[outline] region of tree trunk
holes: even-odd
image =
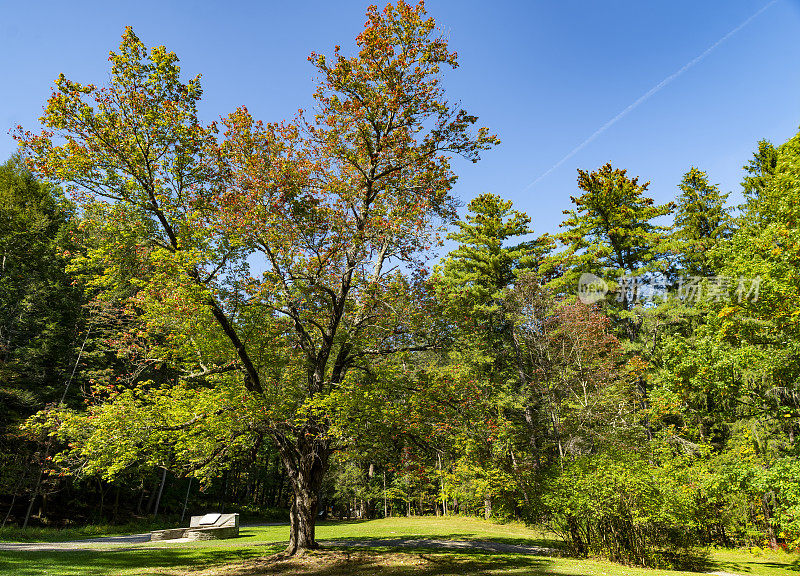
[[[141,514],[142,512],[142,505],[144,500],[145,492],[146,494],[146,489],[144,485],[144,484],[143,480],[141,483],[140,490],[140,494],[136,510],[136,514]]]
[[[41,519],[45,518],[47,511],[48,496],[47,492],[42,492],[39,507],[38,517]]]
[[[167,469],[163,467],[162,471],[162,475],[160,484],[154,506],[153,513],[153,518],[157,517],[162,496],[167,476]]]
[[[30,467],[30,459],[28,459],[23,473],[20,477],[15,486],[12,499],[7,512],[1,525],[0,524],[0,528],[4,528],[13,510],[18,494],[18,493],[26,478]]]
[[[42,464],[35,487],[32,494],[31,499],[28,506],[26,511],[22,528],[25,529],[27,527],[31,514],[34,503],[39,493],[39,490],[41,485],[44,472],[44,461]],[[49,444],[48,449],[45,454],[49,453]]]
[[[104,502],[105,492],[103,489],[102,482],[99,478],[97,481],[99,494],[99,507],[97,516],[98,520],[98,523],[102,523],[103,514],[104,510]],[[40,517],[41,515],[41,508],[40,510]]]
[[[117,522],[119,506],[120,494],[121,487],[118,485],[116,486],[115,497],[112,519],[112,524]]]
[[[156,475],[155,481],[151,490],[149,494],[148,500],[146,506],[146,513],[151,514],[153,510],[155,501],[160,483],[160,479]]]
[[[384,518],[388,517],[387,493],[386,490],[386,474],[384,469],[383,474],[383,496],[384,514]]]
[[[285,469],[280,460],[276,464],[276,472],[273,478],[275,479],[274,490],[272,494],[272,506],[279,509],[285,502],[284,494],[285,476]]]
[[[329,445],[322,428],[311,423],[303,427],[296,435],[296,439],[291,439],[279,434],[275,438],[287,473],[292,492],[290,512],[290,541],[285,553],[291,555],[300,554],[307,550],[319,548],[315,538],[315,528],[319,504],[319,498],[323,479],[328,467],[330,452]]]
[[[188,503],[192,482],[192,477],[189,477],[188,485],[182,510],[181,518],[180,522],[183,523]]]
[[[290,541],[286,551],[290,555],[301,553],[306,550],[318,548],[318,545],[315,539],[315,532],[316,516],[318,509],[318,497],[308,492],[299,494],[295,493],[292,502],[292,506],[290,510]]]
[[[224,513],[226,498],[226,494],[228,486],[229,475],[229,471],[225,470],[223,473],[223,481],[221,493],[218,508],[220,514]]]
[[[446,516],[447,514],[447,494],[446,496],[444,477],[442,470],[442,461],[440,452],[438,452],[437,455],[439,475],[440,475],[441,501],[442,514]],[[438,514],[438,506],[437,508],[437,516]]]
[[[765,520],[766,529],[770,547],[774,550],[778,548],[778,544],[776,532],[773,525],[773,511],[772,500],[774,496],[772,491],[762,494],[762,508]]]
[[[310,478],[304,475],[298,475],[298,481],[292,481],[293,494],[291,502],[290,517],[290,541],[286,552],[292,555],[305,550],[319,548],[315,538],[315,528],[319,504],[319,492],[323,475],[322,471],[317,471],[315,477]]]

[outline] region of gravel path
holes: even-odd
[[[67,550],[82,550],[101,549],[107,545],[115,548],[120,545],[132,545],[150,542],[150,534],[148,533],[119,536],[102,537],[72,541],[56,542],[30,542],[18,543],[0,542],[0,551],[44,551]]]
[[[25,551],[81,550],[96,550],[105,548],[118,549],[117,545],[123,545],[132,546],[150,542],[150,532],[138,534],[100,537],[70,541],[54,542],[0,542],[0,551],[12,551],[16,550]],[[275,526],[288,526],[288,521],[278,523],[244,524],[239,527],[243,529],[256,527]],[[159,541],[160,544],[177,544],[189,542],[187,538]],[[254,543],[254,545],[262,545],[262,543]]]

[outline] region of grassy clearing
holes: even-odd
[[[392,549],[380,545],[367,549],[335,548],[312,552],[301,558],[279,559],[272,556],[283,548],[288,536],[288,526],[270,526],[242,529],[240,538],[234,540],[176,544],[166,542],[119,546],[103,544],[79,544],[81,549],[34,552],[26,551],[0,552],[0,576],[132,576],[137,575],[186,576],[193,573],[208,576],[255,576],[299,574],[312,576],[379,575],[391,576],[449,574],[463,576],[494,574],[590,576],[677,576],[697,573],[629,568],[602,561],[474,551],[449,551],[430,549]],[[553,547],[557,542],[547,535],[519,524],[495,524],[471,518],[397,518],[358,522],[326,522],[319,525],[317,534],[320,540],[364,540],[419,539],[488,540],[518,545]],[[752,576],[797,576],[800,571],[800,556],[781,553],[722,550],[712,552],[705,570]]]
[[[497,524],[467,517],[449,517],[444,518],[430,517],[394,518],[365,521],[336,521],[320,522],[317,526],[317,539],[322,540],[417,538],[430,538],[472,540],[490,540],[513,544],[527,545],[558,546],[558,541],[540,531],[533,530],[520,523]],[[105,526],[93,526],[77,529],[29,529],[24,532],[18,529],[0,533],[0,541],[11,542],[59,542],[104,536],[131,534],[169,526],[160,524],[154,528],[143,524],[133,524],[124,526],[109,527]],[[240,537],[234,540],[226,541],[226,545],[242,547],[253,544],[284,542],[288,540],[288,525],[244,527],[240,530]],[[221,545],[214,541],[193,543],[185,546]],[[170,543],[148,543],[148,546],[174,546]],[[92,543],[85,546],[100,549],[105,545]]]
[[[561,544],[556,538],[541,531],[529,528],[520,523],[510,523],[500,524],[469,517],[449,517],[440,517],[391,518],[368,521],[324,522],[318,525],[316,534],[319,540],[334,539],[338,540],[357,539],[430,538],[436,539],[479,540],[489,540],[511,544],[537,546],[557,547]],[[284,532],[283,540],[287,538],[287,527],[267,527],[251,529],[257,534]]]

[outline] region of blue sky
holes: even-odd
[[[576,168],[595,169],[607,161],[651,182],[651,193],[659,202],[673,199],[682,174],[693,164],[709,172],[712,181],[737,195],[744,165],[762,137],[779,144],[796,133],[800,120],[800,0],[652,1],[597,0],[480,2],[429,0],[426,8],[448,34],[452,48],[459,52],[461,67],[445,78],[449,94],[499,135],[503,143],[476,165],[456,161],[460,178],[455,191],[464,202],[485,190],[513,200],[517,208],[529,212],[537,232],[555,232],[575,190]],[[179,55],[185,75],[203,74],[205,94],[200,113],[208,122],[244,103],[257,117],[270,121],[289,117],[300,107],[308,107],[313,90],[312,69],[306,58],[311,51],[329,53],[335,43],[349,49],[363,24],[367,2],[258,2],[233,0],[215,3],[141,0],[135,3],[82,2],[0,2],[0,158],[8,157],[16,148],[7,131],[16,124],[34,129],[53,81],[60,72],[77,81],[101,84],[108,78],[107,53],[117,47],[125,25],[131,25],[147,45],[163,44]],[[621,111],[766,6],[765,10],[714,50],[614,124],[534,186],[529,185]]]

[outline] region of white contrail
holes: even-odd
[[[604,124],[586,139],[550,168],[526,186],[522,191],[524,192],[535,185],[571,158],[618,121],[692,67],[701,61],[719,46],[746,26],[754,19],[779,0],[772,0],[722,37],[703,52],[683,66],[678,70],[661,81],[632,103]]]

